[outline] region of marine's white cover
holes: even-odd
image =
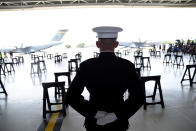
[[[107,26],[99,26],[101,27],[96,27],[92,29],[93,31],[97,33],[97,37],[100,38],[117,38],[118,36],[118,32],[124,31],[123,30],[123,29],[119,27]]]

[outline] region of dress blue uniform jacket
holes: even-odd
[[[135,70],[134,64],[127,60],[117,57],[114,53],[110,52],[102,52],[98,58],[92,58],[85,61],[81,63],[76,75],[71,84],[67,92],[67,96],[68,102],[73,108],[86,118],[84,126],[89,129],[92,129],[96,127],[99,128],[96,124],[96,120],[94,117],[98,110],[99,111],[114,112],[118,119],[114,122],[104,126],[99,126],[102,128],[108,128],[113,127],[117,129],[118,127],[121,128],[128,129],[128,119],[137,112],[138,109],[143,105],[144,99],[144,92],[143,85],[138,75]],[[83,96],[81,95],[85,87],[90,92],[90,96],[89,100],[85,100]],[[128,99],[124,100],[124,93],[128,90],[129,94]]]

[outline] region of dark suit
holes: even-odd
[[[136,74],[134,65],[129,61],[115,56],[115,54],[110,52],[99,53],[101,55],[97,58],[88,59],[80,64],[80,67],[68,90],[67,94],[68,98],[68,103],[77,111],[86,118],[85,122],[85,126],[88,131],[102,131],[106,130],[109,131],[114,129],[120,131],[125,131],[128,127],[128,119],[137,112],[138,109],[143,105],[144,99],[144,95],[143,91],[142,84],[137,74]],[[94,117],[97,112],[98,111],[114,112],[118,119],[114,122],[104,126],[100,126],[96,125],[96,120]],[[85,86],[90,94],[90,100],[85,100],[81,94],[83,91]],[[129,98],[124,101],[123,96],[127,88],[129,92]]]

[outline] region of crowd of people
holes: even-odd
[[[196,53],[196,41],[194,40],[187,40],[185,43],[184,40],[175,40],[177,41],[173,44],[170,44],[168,50],[167,48],[167,52],[181,52],[185,54],[191,54]]]
[[[196,53],[196,41],[194,41],[188,40],[186,45],[183,46],[182,51],[183,53],[194,54]]]

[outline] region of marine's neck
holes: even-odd
[[[100,51],[101,53],[104,52],[114,52],[114,50],[103,50],[105,51]]]
[[[100,49],[100,52],[114,52],[114,49]]]

